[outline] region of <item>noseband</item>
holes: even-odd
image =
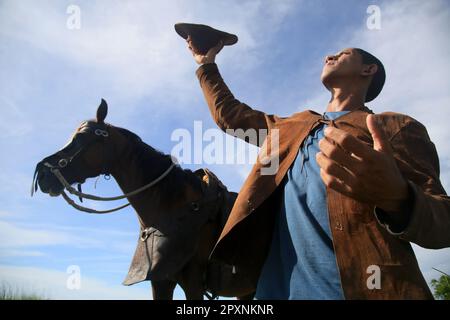
[[[79,132],[93,132],[98,139],[93,139],[88,143],[80,146],[70,155],[66,155],[62,150],[57,153],[65,155],[58,162],[58,166],[54,166],[48,162],[44,162],[44,166],[48,167],[58,180],[68,192],[79,197],[81,201],[82,198],[100,201],[113,201],[123,199],[140,193],[155,185],[166,177],[176,165],[176,161],[172,157],[172,164],[161,175],[147,184],[131,192],[119,196],[111,197],[102,197],[84,193],[82,192],[80,186],[78,191],[69,184],[62,174],[60,170],[72,162],[81,152],[81,151],[94,142],[101,140],[105,147],[104,149],[106,152],[106,141],[109,137],[109,133],[107,129],[106,125],[87,123],[80,127]],[[76,204],[63,190],[62,195],[66,202],[73,207],[78,210],[90,213],[103,214],[120,210],[130,205],[130,203],[108,210],[97,210]],[[102,172],[103,173],[109,176],[109,171],[106,162]],[[32,196],[33,194],[34,184],[33,180],[32,191]],[[108,159],[105,151],[105,155],[104,159]],[[36,176],[37,169],[34,175]]]

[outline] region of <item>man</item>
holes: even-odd
[[[326,57],[321,77],[323,84],[332,94],[324,115],[309,110],[295,114],[288,118],[282,118],[255,110],[235,99],[223,80],[215,63],[215,57],[224,45],[220,42],[205,55],[192,52],[197,63],[201,65],[196,72],[213,118],[221,129],[267,129],[270,133],[277,129],[279,134],[279,168],[274,175],[261,175],[263,164],[257,161],[242,188],[228,220],[211,257],[233,265],[237,271],[245,273],[257,285],[256,299],[428,299],[432,296],[419,268],[410,242],[429,248],[441,248],[450,246],[450,201],[439,180],[439,162],[436,150],[423,125],[408,116],[391,112],[376,115],[363,104],[377,97],[383,87],[385,76],[384,67],[378,59],[364,50],[349,48]]]

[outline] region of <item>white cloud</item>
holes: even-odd
[[[28,174],[14,170],[8,170],[4,172],[0,175],[0,193],[9,196],[9,198],[21,198],[22,201],[24,198],[29,199],[30,193],[30,189],[32,181],[32,170],[30,165],[30,173]],[[18,161],[15,159],[10,159],[6,160],[0,160],[0,165],[7,161]]]
[[[9,249],[1,248],[0,251],[0,258],[4,258],[2,259],[5,260],[5,258],[24,257],[42,257],[47,255],[43,252],[41,251],[25,250],[21,250]]]
[[[99,229],[84,227],[73,227],[67,226],[36,223],[25,223],[21,220],[17,221],[10,221],[0,220],[0,249],[3,256],[10,252],[18,252],[19,249],[30,254],[37,251],[26,251],[26,248],[53,246],[68,246],[76,248],[93,249],[98,249],[107,248],[119,254],[131,254],[135,247],[135,240],[138,236],[137,229],[135,233],[125,231],[108,229]]]
[[[236,1],[221,3],[210,6],[200,1],[135,1],[132,6],[122,2],[105,3],[101,2],[80,2],[81,18],[81,28],[77,30],[69,30],[66,26],[66,7],[49,1],[40,2],[39,5],[29,2],[3,1],[0,17],[0,35],[27,42],[34,47],[72,63],[92,68],[103,77],[111,80],[116,89],[120,91],[120,96],[133,96],[137,99],[142,96],[157,95],[165,96],[169,92],[196,88],[192,76],[194,62],[188,51],[184,42],[175,32],[173,27],[174,23],[182,21],[209,23],[218,28],[222,28],[238,34],[241,40],[237,49],[248,63],[259,60],[253,58],[259,53],[254,49],[269,40],[267,30],[276,30],[293,4],[292,0],[267,3],[263,1],[255,1],[243,3]],[[228,16],[222,13],[233,12]],[[229,53],[224,53],[225,60]]]
[[[230,1],[207,5],[202,1],[135,1],[132,5],[123,2],[81,1],[77,2],[81,10],[81,30],[66,29],[67,9],[68,4],[42,1],[37,4],[31,1],[0,1],[0,50],[2,54],[0,65],[3,71],[0,75],[0,109],[4,116],[0,120],[0,130],[4,133],[0,139],[5,151],[10,157],[0,160],[0,166],[11,168],[0,175],[0,190],[12,195],[7,204],[18,205],[27,204],[32,167],[31,161],[40,160],[38,155],[51,153],[63,143],[76,123],[93,115],[99,97],[104,96],[111,104],[110,121],[121,120],[117,124],[141,132],[151,133],[152,138],[158,135],[158,127],[163,117],[177,118],[181,114],[176,109],[187,108],[192,115],[192,104],[198,103],[197,97],[201,94],[194,73],[196,65],[187,49],[184,41],[174,31],[173,24],[182,21],[204,23],[238,34],[240,41],[232,50],[225,50],[220,56],[221,64],[241,70],[261,63],[259,47],[263,46],[280,26],[292,7],[299,2],[289,0],[269,2],[261,0],[248,2]],[[151,114],[151,119],[143,124],[130,121],[137,112],[142,112],[145,107],[145,114]],[[169,109],[159,107],[159,100],[174,102]],[[26,166],[31,167],[25,178],[22,169]],[[22,142],[22,148],[17,148],[17,141]],[[240,62],[238,67],[234,62],[238,57]],[[53,141],[51,148],[45,141]],[[103,203],[92,205],[102,207]],[[38,144],[36,139],[43,139]]]
[[[30,133],[33,129],[32,124],[27,121],[27,116],[24,111],[19,108],[15,103],[11,101],[5,96],[0,96],[0,103],[2,112],[2,116],[0,119],[0,132],[2,132],[1,139],[9,139],[13,137],[23,136]],[[10,124],[14,123],[14,125]]]
[[[151,288],[145,289],[141,287],[126,287],[118,285],[110,285],[101,280],[84,275],[83,269],[81,272],[81,286],[79,290],[71,290],[67,288],[67,283],[69,275],[65,271],[31,267],[13,266],[0,265],[0,284],[6,284],[20,291],[37,295],[47,299],[58,300],[75,300],[79,299],[96,300],[118,299],[123,300],[131,299],[136,300],[144,300],[151,299]]]
[[[0,246],[3,248],[12,247],[35,246],[55,244],[63,243],[67,243],[69,238],[66,234],[57,232],[52,232],[40,230],[24,228],[19,227],[7,222],[0,221],[0,233],[1,237],[0,242]]]
[[[11,212],[0,210],[0,218],[9,217],[13,214],[9,213]]]

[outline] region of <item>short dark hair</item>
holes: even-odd
[[[361,55],[363,64],[376,64],[378,68],[377,72],[374,74],[366,95],[365,102],[369,102],[375,99],[379,94],[381,92],[384,85],[386,76],[384,67],[380,60],[373,55],[368,52],[364,50],[359,48],[354,49]]]

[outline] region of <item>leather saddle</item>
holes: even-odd
[[[123,283],[125,285],[130,285],[147,280],[153,280],[174,279],[175,273],[176,275],[195,253],[198,246],[199,236],[201,227],[210,219],[214,219],[222,211],[220,207],[223,202],[219,198],[224,194],[228,194],[227,189],[213,173],[206,169],[200,169],[195,172],[205,183],[204,195],[200,201],[187,204],[184,209],[178,210],[175,212],[168,212],[167,215],[171,219],[164,224],[164,231],[158,229],[154,227],[141,228],[136,250],[130,266],[129,271]]]

